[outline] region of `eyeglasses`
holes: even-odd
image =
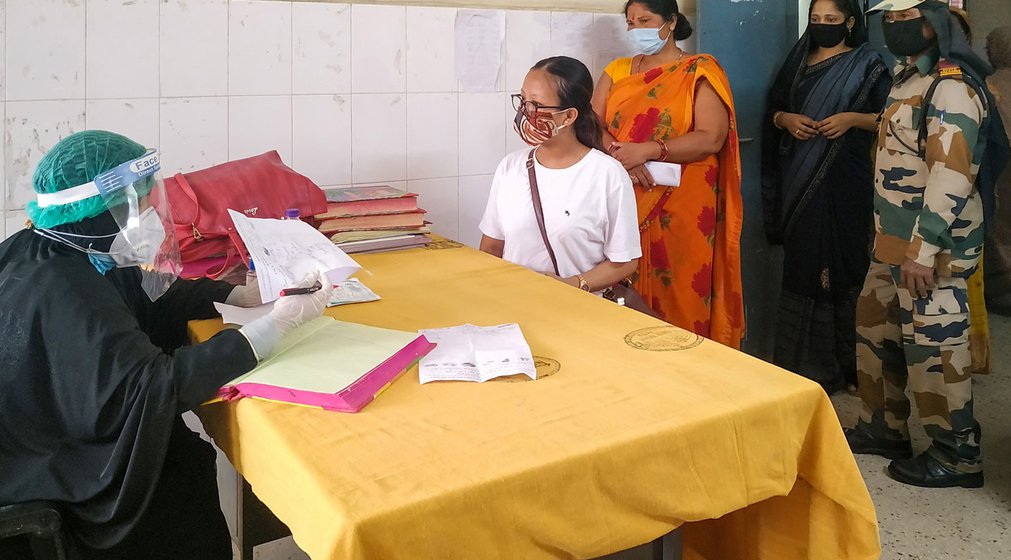
[[[537,102],[524,100],[520,94],[511,94],[512,105],[514,110],[518,111],[522,110],[525,114],[533,114],[542,110],[547,109],[565,110],[569,108],[565,107],[557,106],[549,106],[541,105]]]

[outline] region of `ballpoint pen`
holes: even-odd
[[[280,297],[288,296],[297,295],[302,295],[312,293],[321,289],[322,285],[318,282],[312,286],[308,287],[292,288],[285,288],[280,291]]]

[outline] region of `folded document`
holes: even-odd
[[[468,381],[481,382],[498,377],[525,374],[531,379],[536,379],[536,368],[529,346],[517,324],[507,324],[489,327],[480,327],[467,324],[461,326],[448,328],[421,330],[422,335],[436,346],[435,350],[423,358],[419,367],[419,379],[422,384],[432,381]]]
[[[682,171],[682,165],[664,162],[649,161],[644,164],[657,185],[669,186],[680,186]]]

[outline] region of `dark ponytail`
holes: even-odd
[[[681,41],[688,39],[692,35],[693,31],[692,27],[685,16],[680,11],[676,0],[628,0],[623,9],[627,17],[628,8],[633,4],[641,4],[649,11],[663,18],[664,22],[676,21],[674,36],[674,40]]]
[[[578,60],[565,56],[555,56],[540,61],[532,68],[543,70],[555,77],[559,106],[575,108],[578,112],[578,116],[573,126],[577,139],[585,146],[603,151],[601,127],[591,105],[594,84],[592,76],[586,66]]]

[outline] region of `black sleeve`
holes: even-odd
[[[155,313],[167,313],[178,317],[184,324],[190,320],[205,319],[219,316],[212,303],[224,302],[235,286],[227,283],[206,279],[190,280],[178,279],[165,294],[153,303]]]
[[[892,79],[887,70],[881,72],[871,90],[866,103],[866,113],[880,113],[885,107],[892,85]]]
[[[180,349],[170,355],[152,341],[118,291],[100,277],[93,280],[89,278],[63,281],[62,297],[46,300],[39,310],[37,324],[46,343],[45,354],[54,379],[59,381],[54,389],[58,401],[66,403],[68,417],[65,421],[76,429],[95,430],[96,435],[107,429],[114,430],[123,422],[122,415],[138,403],[175,414],[187,410],[212,397],[219,387],[256,367],[256,360],[248,341],[238,331],[226,331],[202,344]],[[94,407],[103,407],[102,415],[94,415]],[[186,336],[183,323],[178,325],[181,335]]]
[[[173,368],[176,374],[179,406],[179,411],[185,411],[194,408],[212,397],[220,387],[229,381],[252,370],[258,362],[248,341],[237,329],[225,329],[204,343],[183,347],[175,351],[172,356]]]
[[[167,292],[151,304],[146,322],[146,330],[156,345],[167,351],[173,351],[187,343],[186,324],[191,320],[206,319],[219,316],[213,305],[216,302],[224,302],[234,287],[230,284],[207,279],[191,280],[178,279]]]

